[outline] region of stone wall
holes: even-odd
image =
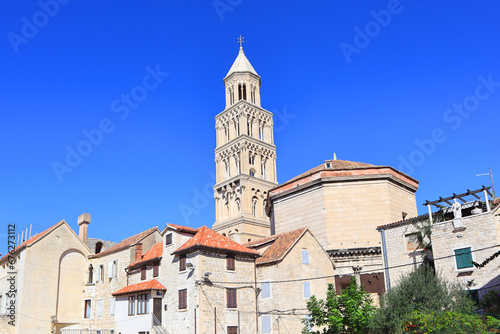
[[[272,333],[285,332],[300,333],[303,327],[301,321],[307,312],[306,304],[308,299],[304,295],[304,282],[309,283],[310,294],[322,299],[326,297],[328,283],[333,283],[335,271],[333,265],[328,256],[316,239],[307,231],[299,240],[281,262],[269,265],[262,265],[257,267],[257,282],[297,280],[292,282],[270,283],[271,291],[271,297],[266,299],[260,295],[258,301],[259,310],[262,314],[259,319],[259,328],[261,328],[262,316],[271,316]],[[309,264],[302,264],[302,250],[307,250],[309,254]],[[327,278],[308,280],[308,278],[314,278],[328,276]],[[277,310],[282,310],[283,314],[278,314]]]
[[[456,281],[466,285],[470,285],[470,289],[485,289],[489,287],[500,283],[500,274],[497,272],[500,265],[500,258],[498,257],[480,269],[473,267],[461,269],[457,269],[455,254],[454,250],[470,247],[473,261],[480,263],[496,252],[500,250],[500,247],[493,247],[500,245],[500,225],[497,208],[494,212],[488,212],[462,218],[463,224],[463,228],[454,228],[452,220],[434,224],[432,238],[436,269],[442,276],[451,281]]]

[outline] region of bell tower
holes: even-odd
[[[261,82],[260,77],[246,57],[241,44],[244,40],[240,37],[240,47],[238,55],[232,66],[224,79],[226,103],[225,109],[215,117],[217,142],[215,151],[216,173],[216,184],[214,188],[214,195],[216,202],[216,220],[213,226],[214,230],[227,236],[238,242],[243,243],[270,235],[270,222],[265,212],[266,202],[268,191],[277,185],[276,170],[276,149],[273,136],[273,114],[261,107],[260,90]]]

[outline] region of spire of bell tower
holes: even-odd
[[[214,230],[231,237],[236,241],[244,243],[250,240],[270,235],[270,222],[265,212],[268,191],[277,185],[276,170],[276,149],[274,144],[273,127],[273,114],[260,106],[260,91],[261,79],[243,52],[243,37],[238,38],[240,45],[239,53],[224,80],[226,91],[226,108],[215,117],[217,142],[215,153],[217,183],[214,187],[214,194],[216,201],[216,220],[213,226]]]
[[[238,39],[240,46],[238,55],[224,79],[226,90],[226,107],[227,109],[241,100],[246,100],[260,107],[260,91],[261,79],[245,55],[242,45],[243,41],[243,36]]]

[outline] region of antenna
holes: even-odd
[[[490,177],[492,188],[493,197],[496,197],[494,185],[493,180],[492,171],[491,173],[491,169],[489,166],[489,173],[477,174],[474,176],[484,176],[489,175]]]

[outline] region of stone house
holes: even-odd
[[[15,248],[15,263],[10,267],[11,258],[7,254],[0,259],[0,333],[18,334],[31,333],[36,334],[55,333],[61,328],[81,321],[83,308],[82,301],[84,296],[82,290],[86,280],[90,250],[64,220],[63,220],[48,229],[32,237]],[[9,317],[11,301],[15,304],[15,327],[6,323],[14,319]],[[13,297],[11,290],[17,290]],[[15,289],[11,289],[11,282]]]
[[[423,255],[427,254],[439,274],[448,281],[461,283],[477,297],[490,288],[500,285],[500,276],[497,269],[500,265],[500,259],[495,257],[482,267],[476,267],[473,263],[483,264],[487,259],[500,250],[500,203],[498,199],[491,201],[489,188],[484,187],[477,190],[451,196],[434,201],[423,203],[429,206],[429,212],[432,205],[441,208],[436,212],[406,220],[380,226],[376,229],[381,233],[384,246],[384,254],[386,270],[386,284],[388,288],[397,285],[402,275],[410,272],[422,263]],[[431,234],[432,253],[425,249],[415,236],[423,224],[430,224]]]
[[[127,285],[130,280],[129,274],[126,270],[130,264],[143,256],[143,249],[147,250],[161,240],[160,232],[156,226],[147,230],[125,239],[110,248],[89,256],[90,263],[88,270],[87,280],[84,288],[85,292],[84,299],[82,303],[84,309],[82,313],[82,321],[77,325],[66,329],[62,334],[70,334],[69,329],[75,328],[100,330],[102,334],[104,334],[116,332],[115,324],[116,312],[116,297],[112,293]]]
[[[259,324],[260,333],[278,333],[283,332],[300,333],[303,327],[302,320],[307,312],[307,299],[314,295],[323,300],[326,296],[328,283],[334,283],[335,268],[328,255],[310,231],[306,228],[302,228],[247,243],[246,246],[260,252],[261,257],[256,260],[257,272],[257,284],[260,289],[258,300]],[[320,279],[309,279],[321,277]]]

